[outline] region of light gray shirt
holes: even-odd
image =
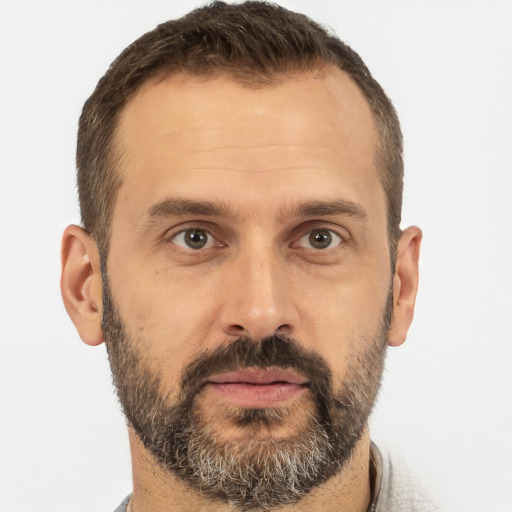
[[[372,499],[367,512],[441,512],[441,510],[432,500],[427,497],[408,472],[403,467],[394,465],[391,458],[387,453],[382,453],[373,442],[371,448],[371,464],[370,468],[372,479]]]

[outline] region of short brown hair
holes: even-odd
[[[111,219],[117,194],[122,182],[120,173],[116,171],[117,159],[113,141],[119,114],[129,100],[145,82],[156,76],[180,72],[207,78],[219,73],[226,73],[246,87],[262,87],[299,72],[318,71],[328,65],[334,65],[347,73],[361,89],[371,109],[379,136],[376,158],[382,184],[387,197],[388,229],[391,253],[394,257],[400,227],[403,181],[402,136],[397,115],[391,102],[357,53],[326,29],[305,16],[266,2],[250,1],[237,5],[216,2],[193,11],[179,19],[166,22],[145,34],[125,49],[109,68],[84,106],[79,125],[77,147],[77,179],[83,227],[96,239],[102,257],[107,258]]]

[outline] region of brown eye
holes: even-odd
[[[320,231],[312,231],[309,235],[309,241],[312,247],[319,249],[323,249],[328,248],[332,241],[332,237],[331,233],[327,231],[322,230]]]
[[[216,240],[206,231],[202,229],[188,229],[178,233],[172,238],[172,242],[187,249],[198,250],[212,247]]]
[[[343,241],[341,237],[331,230],[323,229],[316,229],[307,233],[307,234],[300,238],[297,245],[300,247],[319,250],[328,249],[340,245]]]

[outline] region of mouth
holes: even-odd
[[[259,408],[276,407],[296,398],[307,392],[309,385],[308,380],[291,371],[279,369],[258,369],[250,368],[212,376],[208,380],[205,387],[223,401],[239,406],[250,408]]]

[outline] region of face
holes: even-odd
[[[340,469],[363,431],[378,388],[387,339],[391,280],[385,197],[375,165],[376,132],[370,111],[358,87],[342,71],[330,69],[321,77],[306,75],[255,90],[246,88],[223,76],[205,81],[179,75],[145,84],[122,112],[115,140],[121,159],[122,183],[113,215],[110,248],[104,279],[104,332],[121,401],[131,424],[158,461],[174,471],[186,459],[216,459],[245,468],[251,462],[253,486],[261,476],[255,461],[262,459],[275,470],[303,445],[297,466],[324,468],[302,484],[302,494]],[[290,483],[274,484],[274,497],[259,497],[259,503],[274,504]],[[177,438],[187,438],[186,446],[169,445]],[[231,500],[226,488],[216,496]],[[198,485],[204,489],[210,473]]]

